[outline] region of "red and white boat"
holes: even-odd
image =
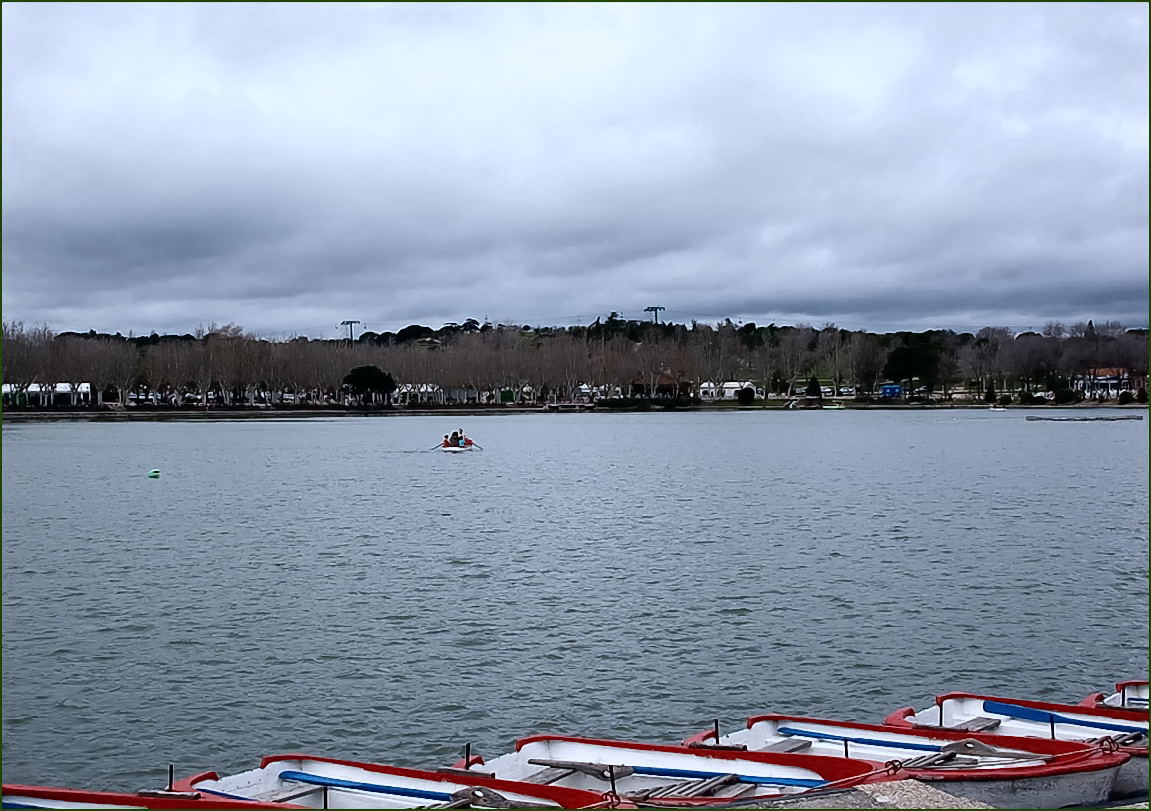
[[[480,808],[509,806],[581,808],[601,804],[604,800],[602,793],[555,786],[514,783],[454,770],[428,771],[300,754],[284,754],[264,757],[259,768],[221,777],[215,772],[206,772],[175,781],[173,789],[231,801],[255,801],[311,808],[394,809],[423,807]]]
[[[440,448],[441,451],[447,453],[456,453],[471,452],[478,447],[473,444],[468,444],[463,446],[443,444]]]
[[[455,765],[505,780],[566,787],[615,795],[632,802],[658,801],[662,804],[700,805],[735,799],[775,796],[823,788],[845,788],[864,783],[898,779],[894,771],[860,760],[792,754],[693,749],[684,747],[553,735],[537,735],[517,740],[515,751],[486,761],[477,755]]]
[[[1148,712],[1110,707],[1095,707],[989,696],[959,692],[938,695],[932,706],[920,711],[907,707],[894,711],[883,720],[885,724],[898,727],[942,727],[986,734],[1079,741],[1098,741],[1109,737],[1120,750],[1132,756],[1120,769],[1113,792],[1115,798],[1147,793],[1148,775]]]
[[[236,801],[193,792],[157,790],[136,793],[97,791],[56,787],[14,784],[4,783],[3,787],[2,808],[131,809],[235,809],[240,805]],[[254,803],[243,803],[244,808],[300,808],[290,804]]]
[[[1098,706],[1147,711],[1149,707],[1148,694],[1148,680],[1129,680],[1115,683],[1115,692],[1111,693],[1101,692],[1092,693],[1080,701],[1080,705],[1094,707]]]
[[[719,737],[718,746],[745,747],[748,752],[778,751],[837,758],[849,757],[883,764],[896,760],[907,777],[937,782],[937,787],[948,793],[1001,808],[1057,808],[1074,805],[1083,806],[1105,802],[1113,790],[1120,768],[1131,755],[1080,742],[1005,736],[989,736],[963,731],[905,728],[786,715],[772,714],[749,718],[746,728]],[[686,746],[716,746],[716,729],[707,729],[683,741]]]

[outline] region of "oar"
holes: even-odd
[[[482,451],[484,448],[477,443],[473,441],[472,445]]]
[[[786,736],[803,737],[817,740],[840,741],[845,741],[858,744],[923,751],[940,752],[942,746],[856,737],[843,736],[827,733],[816,732],[786,727],[781,727],[776,730],[778,734]]]
[[[361,782],[328,777],[296,771],[284,771],[279,773],[279,779],[284,780],[290,780],[314,785],[348,789],[442,801],[449,801],[453,799],[451,794],[447,793]]]
[[[613,765],[576,761],[565,761],[533,758],[527,761],[531,764],[580,771],[602,780],[608,779],[614,773],[623,776],[623,769],[630,773],[657,776],[696,778],[710,778],[725,777],[732,773],[722,772],[689,770],[651,766]],[[733,776],[740,782],[762,784],[812,787],[825,785],[826,781],[798,778],[749,776],[737,774]],[[612,769],[622,771],[613,773]]]
[[[1074,725],[1119,732],[1148,734],[1148,728],[1133,726],[1091,721],[1078,719],[1055,713],[996,701],[984,700],[983,707],[985,711],[1016,718],[1050,724],[1059,723]]]
[[[703,771],[656,767],[634,766],[634,773],[656,776],[695,778],[712,778],[726,776],[726,772]],[[823,786],[827,781],[811,779],[778,777],[766,777],[735,774],[736,779],[740,782],[755,784],[813,787]]]

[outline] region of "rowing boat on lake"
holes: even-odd
[[[749,718],[746,728],[718,737],[719,746],[745,747],[748,752],[780,751],[827,757],[864,759],[880,764],[898,760],[909,778],[932,781],[943,791],[1000,808],[1058,808],[1073,805],[1090,805],[1105,802],[1112,792],[1121,766],[1129,760],[1131,755],[1080,742],[1004,736],[990,736],[955,730],[905,728],[773,714]],[[716,729],[707,729],[685,740],[685,745],[697,747],[716,746]]]
[[[300,754],[286,754],[264,757],[259,768],[221,777],[215,772],[206,772],[176,781],[173,788],[221,799],[246,801],[255,800],[265,803],[288,803],[310,808],[397,809],[408,808],[487,808],[508,806],[581,808],[603,802],[601,793],[556,786],[512,783],[475,774],[450,771],[426,771]]]
[[[1132,680],[1115,683],[1115,692],[1111,693],[1099,692],[1093,693],[1080,701],[1080,705],[1093,707],[1098,706],[1138,710],[1147,710],[1149,705],[1147,680]]]
[[[938,696],[934,705],[920,711],[907,707],[894,711],[885,718],[884,723],[896,727],[941,727],[990,734],[1078,741],[1099,741],[1105,737],[1111,738],[1121,751],[1131,755],[1131,759],[1121,767],[1114,788],[1114,796],[1123,797],[1146,793],[1148,776],[1148,712],[1109,707],[1092,707],[954,692]]]
[[[134,793],[98,791],[57,787],[13,784],[4,783],[3,787],[2,808],[32,808],[43,809],[58,808],[81,809],[234,809],[238,807],[237,801],[190,792],[159,790]],[[296,808],[301,807],[287,804],[247,803],[243,807],[256,809],[265,808]]]
[[[820,788],[845,788],[859,784],[897,779],[894,772],[858,759],[816,757],[800,754],[691,749],[684,747],[551,735],[537,735],[517,740],[515,751],[486,761],[477,755],[455,765],[506,780],[558,786],[601,792],[613,791],[631,802],[655,801],[688,805],[795,793]]]

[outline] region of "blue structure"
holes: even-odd
[[[893,384],[881,385],[881,397],[888,398],[893,398],[902,397],[904,393],[902,385]]]

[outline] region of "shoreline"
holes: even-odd
[[[82,410],[0,411],[0,422],[92,421],[97,422],[274,419],[284,420],[329,417],[351,418],[360,417],[449,416],[453,417],[524,414],[637,414],[751,412],[771,411],[789,413],[799,413],[826,410],[819,408],[789,408],[773,405],[725,406],[706,405],[672,409],[654,408],[644,410],[603,408],[555,409],[544,406],[484,408],[386,409],[285,409],[255,408],[159,411],[155,410]],[[846,404],[844,411],[884,411],[989,410],[988,404],[876,404]],[[1004,410],[1025,410],[1035,412],[1061,412],[1069,409],[1147,411],[1148,404],[1078,403],[1068,405],[1006,406]]]

